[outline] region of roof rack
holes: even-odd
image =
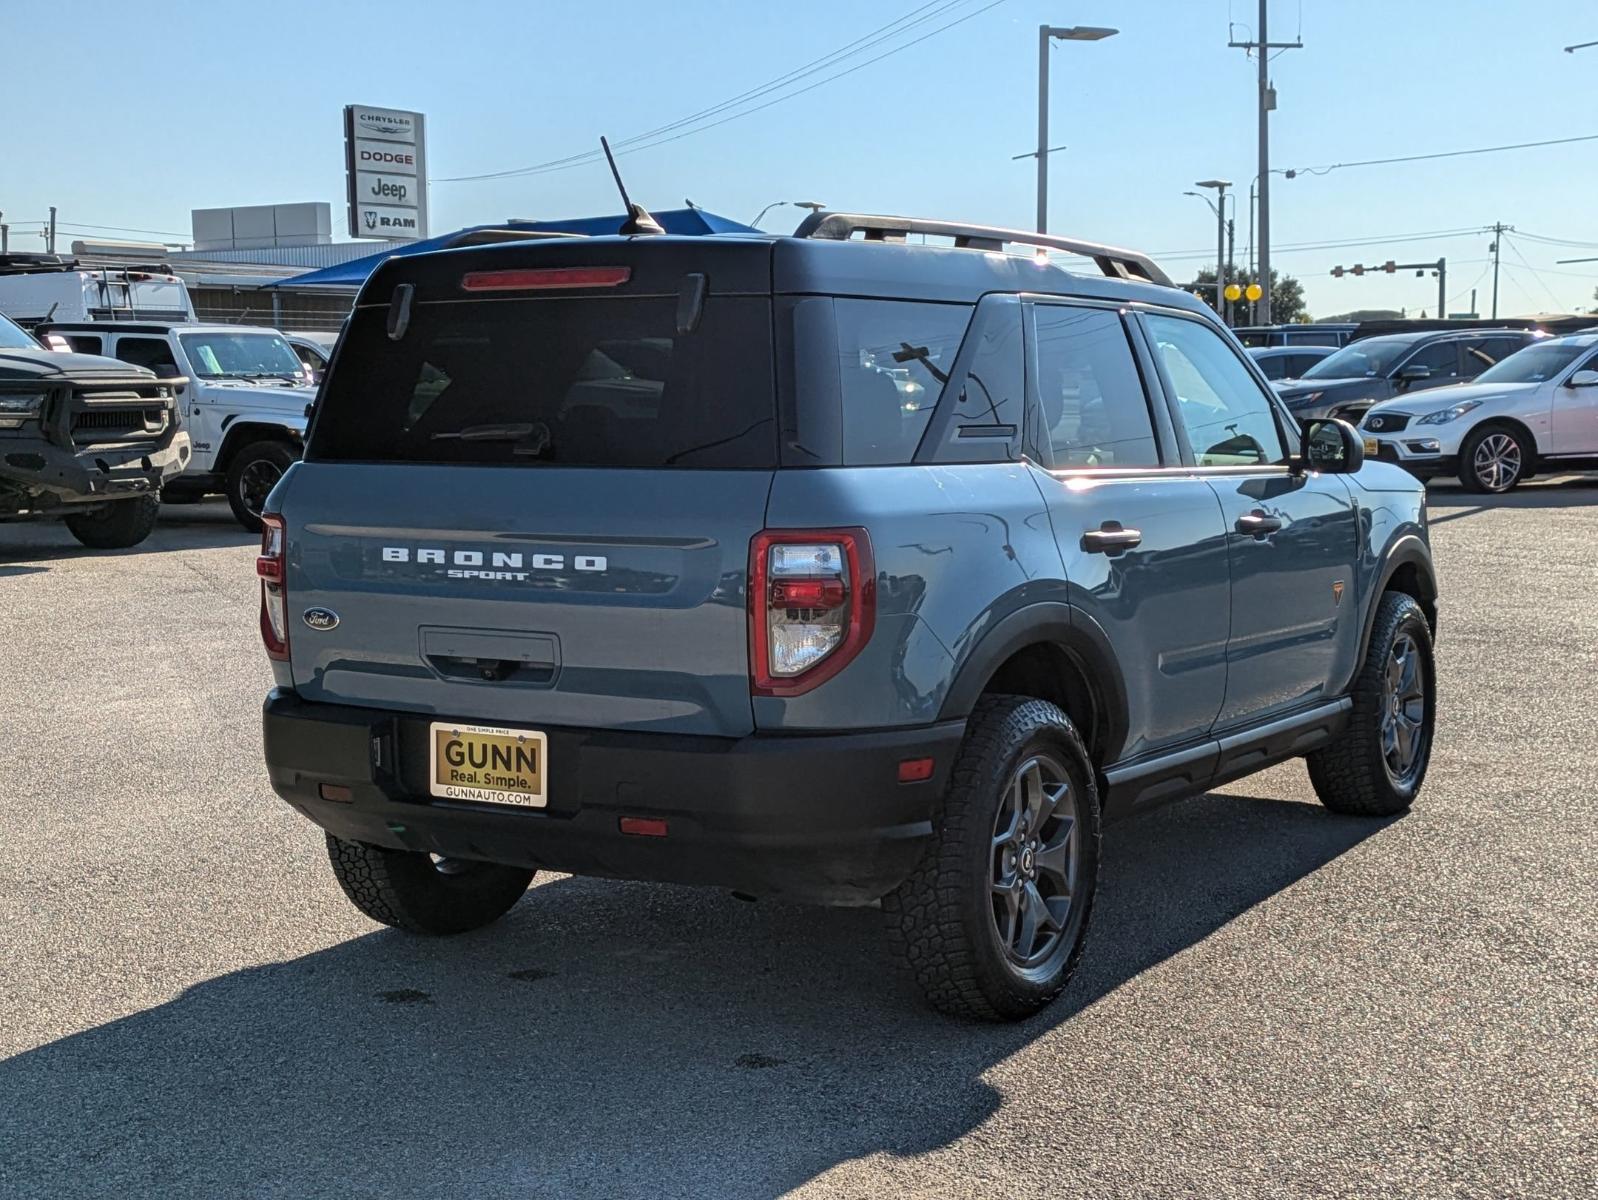
[[[1105,276],[1174,287],[1173,281],[1147,255],[1092,242],[1017,230],[928,219],[818,211],[801,222],[793,237],[848,241],[857,232],[865,234],[865,240],[902,243],[910,233],[952,237],[957,248],[997,251],[1007,244],[1053,249],[1093,259]]]

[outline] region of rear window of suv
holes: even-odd
[[[777,464],[770,300],[741,296],[708,298],[693,332],[678,333],[676,297],[578,297],[452,301],[417,304],[404,335],[396,342],[387,337],[388,307],[362,308],[353,316],[337,366],[326,382],[307,456],[310,460],[530,466],[768,468]]]

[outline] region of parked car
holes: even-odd
[[[315,386],[321,382],[331,358],[332,348],[337,335],[317,335],[286,332],[282,336],[300,360],[309,384]]]
[[[1424,778],[1433,731],[1432,631],[1436,597],[1420,483],[1394,465],[1365,461],[1357,431],[1337,420],[1300,427],[1211,312],[1141,255],[1064,238],[922,220],[818,212],[791,237],[605,237],[510,243],[388,259],[365,283],[318,403],[304,457],[281,481],[263,518],[260,629],[276,682],[264,708],[264,754],[275,791],[325,832],[334,876],[363,914],[408,931],[443,935],[489,924],[519,900],[537,870],[720,885],[752,895],[882,906],[891,943],[935,1006],[988,1019],[1026,1017],[1060,993],[1079,956],[1097,883],[1101,816],[1199,791],[1302,754],[1320,799],[1337,813],[1386,816],[1408,808]],[[1006,243],[1087,255],[1106,277],[1079,277]]]
[[[1366,413],[1362,426],[1367,454],[1401,465],[1422,479],[1456,473],[1466,488],[1478,492],[1506,492],[1539,470],[1598,469],[1598,331],[1594,332],[1537,341],[1477,376],[1475,383],[1379,403]]]
[[[1235,327],[1233,331],[1242,343],[1249,348],[1323,346],[1335,348],[1345,345],[1351,340],[1358,326],[1352,322],[1315,322]]]
[[[61,520],[77,541],[92,548],[127,548],[144,541],[156,525],[161,484],[181,470],[190,455],[189,438],[179,428],[173,381],[159,381],[153,373],[115,360],[49,350],[7,318],[0,315],[0,521]]]
[[[221,491],[241,525],[253,532],[260,529],[260,511],[270,490],[301,451],[309,406],[316,392],[307,386],[300,360],[278,331],[265,327],[137,322],[96,322],[79,324],[53,323],[40,331],[61,336],[79,353],[102,353],[152,370],[159,377],[184,377],[178,389],[183,424],[192,438],[193,454],[186,472],[166,486],[166,498],[179,501]]]
[[[1298,418],[1303,419],[1333,416],[1357,423],[1372,405],[1411,392],[1466,382],[1544,335],[1529,330],[1493,329],[1460,331],[1422,331],[1361,339],[1348,345],[1306,370],[1298,380],[1276,384],[1278,393]]]
[[[1296,379],[1316,363],[1335,352],[1335,348],[1328,346],[1272,346],[1268,347],[1252,347],[1247,350],[1268,380]]]
[[[129,320],[194,321],[195,315],[186,285],[165,263],[139,267],[88,267],[75,258],[46,254],[12,253],[0,255],[0,312],[28,330],[42,323]]]

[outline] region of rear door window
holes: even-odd
[[[1122,318],[1109,310],[1039,303],[1034,308],[1036,386],[1045,440],[1055,469],[1106,467],[1155,467],[1161,462],[1146,395]]]
[[[418,304],[405,333],[396,343],[386,336],[387,305],[358,310],[350,322],[338,367],[329,374],[306,458],[315,460],[606,467],[770,468],[777,462],[770,300],[751,297],[709,297],[693,332],[678,333],[675,298],[610,296],[437,302]]]
[[[103,354],[103,345],[102,338],[98,335],[74,335],[66,335],[65,339],[73,352],[82,354],[97,355]]]
[[[1465,343],[1462,374],[1466,378],[1474,378],[1487,369],[1520,350],[1528,343],[1526,339],[1518,338],[1497,337],[1478,340],[1473,339]]]
[[[837,299],[834,304],[837,333],[839,382],[843,408],[843,456],[845,465],[883,465],[911,463],[947,381],[973,311],[969,305],[851,299]]]
[[[125,362],[152,370],[158,375],[168,377],[179,374],[173,350],[168,342],[161,338],[122,336],[116,340],[115,357]]]

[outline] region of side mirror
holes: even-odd
[[[1430,367],[1418,364],[1412,364],[1401,368],[1394,378],[1400,383],[1406,385],[1430,378],[1433,373]]]
[[[1571,388],[1591,387],[1598,386],[1598,370],[1590,369],[1582,369],[1573,374],[1565,386]]]
[[[1351,424],[1341,419],[1326,418],[1308,421],[1305,425],[1301,465],[1306,469],[1329,474],[1357,472],[1362,466],[1365,456],[1363,440]]]

